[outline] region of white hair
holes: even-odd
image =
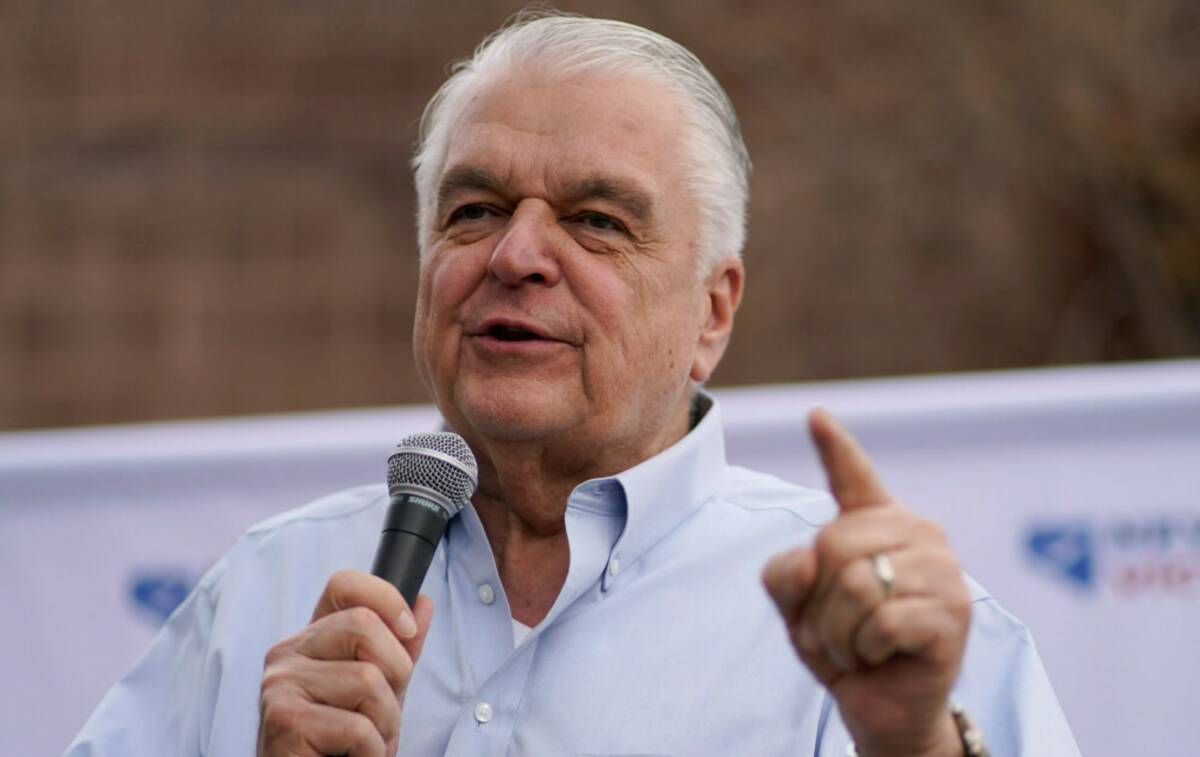
[[[697,267],[701,277],[722,259],[741,255],[745,237],[750,161],[733,106],[723,89],[695,55],[681,45],[655,32],[627,23],[545,11],[525,12],[485,39],[470,58],[452,64],[451,74],[427,105],[420,122],[419,140],[412,163],[418,201],[417,235],[423,259],[434,208],[436,183],[446,157],[451,127],[464,105],[484,82],[524,66],[537,66],[563,76],[586,73],[632,76],[660,82],[680,96],[686,119],[682,148],[685,179],[700,216]]]

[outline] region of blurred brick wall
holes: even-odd
[[[425,401],[409,357],[416,270],[408,160],[416,120],[446,68],[519,6],[504,2],[326,1],[116,3],[31,1],[0,6],[0,429]],[[1193,0],[1046,0],[803,3],[801,2],[571,2],[560,7],[647,24],[689,45],[715,71],[739,109],[755,163],[747,299],[718,384],[749,383],[1190,355],[1200,351],[1200,14]]]

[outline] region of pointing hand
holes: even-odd
[[[831,693],[862,756],[961,754],[961,743],[949,712],[949,693],[960,668],[970,620],[969,596],[956,560],[940,527],[903,506],[888,494],[858,442],[828,413],[818,409],[810,415],[810,431],[839,509],[838,516],[821,530],[811,548],[797,548],[771,558],[762,577],[786,624],[790,638],[802,661]]]

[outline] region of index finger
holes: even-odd
[[[831,492],[838,503],[840,510],[844,512],[884,503],[890,500],[890,496],[877,476],[869,458],[855,439],[830,413],[822,408],[817,408],[809,414],[809,429],[811,437],[819,453],[822,465],[826,472]]]
[[[391,584],[382,578],[358,571],[343,570],[331,576],[314,609],[311,621],[316,621],[330,614],[354,607],[362,607],[374,611],[388,626],[399,639],[409,639],[417,635],[418,627],[412,612],[399,591]]]

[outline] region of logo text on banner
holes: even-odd
[[[1024,550],[1026,557],[1037,568],[1057,580],[1060,585],[1082,592],[1104,589],[1122,595],[1158,594],[1185,597],[1200,597],[1200,514],[1154,513],[1145,515],[1071,519],[1032,523],[1024,533]]]

